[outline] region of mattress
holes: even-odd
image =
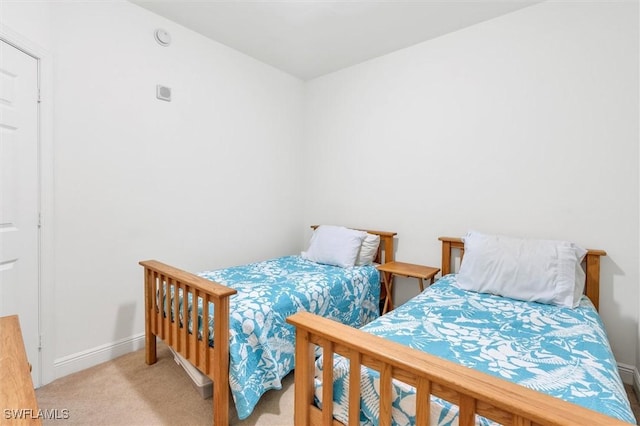
[[[452,274],[444,277],[410,301],[363,327],[365,331],[402,344],[513,382],[634,424],[636,424],[601,320],[590,300],[583,296],[577,309],[572,309],[465,291],[457,287],[456,276]],[[361,393],[361,424],[377,424],[379,408],[379,374],[362,366]],[[411,386],[394,381],[392,411],[393,425],[415,424],[415,391]],[[346,423],[348,410],[348,360],[335,354],[334,363],[334,417]],[[432,396],[431,423],[438,425],[457,424],[458,408],[445,401]],[[316,404],[322,405],[322,358],[316,362]],[[477,424],[490,426],[491,421],[478,417]]]

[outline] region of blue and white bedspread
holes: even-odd
[[[284,321],[288,316],[299,311],[308,311],[356,327],[364,325],[379,316],[379,273],[374,266],[343,268],[319,264],[303,259],[299,256],[287,256],[271,260],[213,271],[201,272],[200,276],[236,289],[238,293],[230,298],[230,385],[239,418],[244,419],[250,415],[261,396],[269,389],[282,389],[281,379],[294,368],[295,328]],[[213,318],[209,318],[210,337],[213,335]]]
[[[578,308],[571,309],[535,303],[522,302],[497,296],[465,291],[457,287],[455,275],[447,275],[415,298],[362,328],[366,331],[411,347],[522,385],[635,424],[634,418],[602,323],[591,302],[584,296]],[[362,372],[361,423],[378,425],[379,401],[379,375],[363,366]],[[400,425],[415,424],[415,392],[413,388],[400,382],[394,382],[393,423]],[[348,360],[335,356],[334,416],[344,423],[348,417]],[[432,397],[431,422],[438,425],[457,425],[458,408],[445,401]],[[322,359],[316,365],[316,402],[321,406],[322,386],[321,379]],[[494,424],[483,418],[478,418],[478,425]]]

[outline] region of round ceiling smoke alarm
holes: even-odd
[[[163,46],[168,46],[171,42],[171,37],[170,35],[166,30],[162,29],[156,29],[155,33],[155,38],[158,43]]]

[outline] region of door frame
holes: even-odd
[[[4,25],[0,23],[0,39],[36,59],[38,64],[38,80],[40,101],[38,107],[38,141],[39,199],[40,223],[38,241],[39,268],[38,275],[40,348],[39,357],[39,376],[35,380],[34,386],[39,387],[55,380],[54,362],[55,358],[55,313],[54,248],[54,220],[53,149],[52,54],[44,48]]]

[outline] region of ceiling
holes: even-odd
[[[129,0],[136,4],[219,42],[304,80],[308,80],[460,29],[537,3],[542,0],[416,0],[410,1],[382,0],[281,0],[277,1],[255,0]]]

